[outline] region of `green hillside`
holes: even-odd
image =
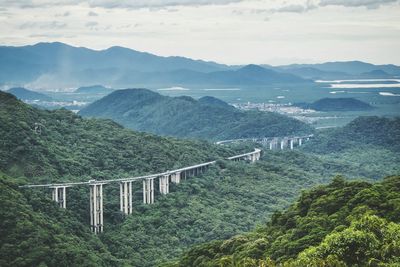
[[[223,105],[220,101],[207,98],[198,100],[188,97],[167,97],[145,89],[127,89],[117,91],[97,101],[80,111],[82,116],[109,118],[129,128],[141,131],[151,132],[156,134],[181,137],[199,138],[219,140],[248,137],[280,136],[298,134],[308,134],[312,131],[311,127],[297,120],[275,113],[240,111],[228,105]]]
[[[42,265],[53,266],[51,259],[72,265],[103,266],[153,266],[175,259],[191,246],[218,239],[226,239],[250,230],[266,221],[275,211],[288,207],[303,189],[327,182],[338,172],[352,178],[375,179],[384,175],[399,173],[398,155],[377,143],[367,152],[376,155],[386,155],[385,161],[367,155],[350,154],[343,159],[330,157],[326,155],[301,151],[265,151],[262,160],[254,164],[220,161],[202,176],[193,178],[178,185],[171,185],[171,193],[165,196],[156,195],[156,204],[143,206],[140,188],[135,183],[134,214],[126,216],[119,212],[119,198],[118,185],[106,185],[105,190],[105,232],[97,237],[92,237],[88,225],[88,187],[68,188],[67,211],[60,210],[50,200],[50,191],[17,189],[17,185],[42,181],[51,181],[100,179],[155,172],[223,157],[254,148],[249,146],[237,147],[216,146],[206,142],[178,140],[128,130],[109,120],[84,119],[66,110],[49,111],[32,108],[6,93],[0,93],[0,170],[16,178],[4,178],[1,220],[5,245],[0,250],[6,261],[3,265],[22,266]],[[202,99],[209,106],[224,107],[223,103],[209,99]],[[73,251],[74,247],[89,257],[84,261]],[[18,214],[18,202],[25,207],[26,212]],[[26,264],[17,262],[19,256],[20,252],[24,259],[29,259]],[[392,122],[384,125],[383,132],[390,132]],[[25,235],[24,228],[32,229],[33,237]],[[374,164],[363,164],[367,159]],[[58,239],[51,243],[54,234]],[[8,204],[8,198],[16,204]],[[60,241],[66,246],[57,246]],[[69,255],[66,259],[59,255]],[[185,101],[196,101],[189,98]]]
[[[122,261],[118,260],[109,253],[105,245],[95,236],[67,210],[61,210],[49,199],[37,194],[25,192],[22,194],[10,177],[0,174],[0,222],[0,266],[111,266],[122,265]]]
[[[152,172],[163,171],[173,168],[212,160],[234,154],[233,150],[199,141],[197,142],[158,137],[150,134],[134,132],[124,128],[109,120],[84,119],[67,110],[45,111],[31,107],[19,101],[14,96],[0,91],[0,170],[14,176],[37,177],[53,181],[61,177],[72,176],[68,179],[81,179],[95,177],[99,179],[127,174],[142,174]]]
[[[375,146],[394,152],[400,152],[400,117],[390,118],[370,116],[366,117],[359,117],[342,127],[320,132],[307,144],[306,149],[308,151],[320,153],[328,153],[341,152],[347,150],[367,150]]]
[[[332,183],[326,186],[319,186],[309,191],[304,192],[298,200],[285,211],[275,213],[267,224],[252,232],[225,240],[211,242],[195,247],[183,255],[179,262],[166,266],[277,266],[274,264],[284,264],[284,266],[396,266],[400,261],[400,176],[392,176],[379,183],[373,184],[358,181],[347,182],[337,176]]]

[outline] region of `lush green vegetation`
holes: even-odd
[[[298,134],[308,134],[313,131],[309,126],[299,121],[276,113],[249,111],[241,111],[210,97],[198,101],[190,97],[166,97],[145,89],[127,89],[116,91],[97,101],[80,111],[80,115],[95,117],[110,118],[131,129],[150,132],[162,135],[220,140],[248,137],[283,136]]]
[[[179,262],[167,266],[275,266],[280,263],[286,266],[395,266],[400,260],[400,192],[400,176],[392,176],[379,183],[373,184],[358,181],[348,182],[339,177],[335,178],[328,186],[319,186],[309,191],[304,192],[299,199],[284,212],[276,212],[265,226],[244,235],[239,235],[224,241],[216,241],[198,246],[185,253]]]
[[[40,176],[47,180],[51,180],[70,179],[86,179],[90,177],[99,179],[130,174],[139,174],[152,173],[212,160],[234,154],[233,150],[203,142],[197,142],[158,137],[150,134],[134,132],[124,128],[109,120],[84,119],[66,110],[45,111],[33,108],[19,101],[10,94],[0,92],[0,170],[13,176],[35,177],[36,182]]]
[[[314,152],[321,154],[341,152],[348,150],[367,150],[377,148],[385,149],[394,152],[400,152],[400,117],[391,118],[377,117],[368,116],[370,117],[359,117],[343,127],[328,130],[318,134],[307,144],[306,149],[307,151]]]
[[[123,261],[118,260],[109,253],[105,245],[95,236],[88,231],[86,227],[80,222],[67,210],[61,210],[50,200],[42,195],[31,192],[21,192],[11,178],[0,173],[0,253],[0,266],[93,266],[111,266],[122,265]]]
[[[3,207],[1,212],[2,244],[8,244],[0,249],[1,255],[8,255],[0,265],[26,266],[33,265],[54,266],[53,260],[67,265],[110,266],[128,265],[137,266],[152,266],[175,259],[192,245],[219,239],[225,239],[248,231],[265,222],[275,211],[288,207],[303,189],[327,182],[337,173],[342,173],[351,178],[373,179],[386,175],[399,173],[397,150],[391,150],[391,139],[371,145],[367,152],[361,153],[346,149],[338,150],[332,154],[322,154],[327,150],[323,145],[314,153],[299,151],[265,151],[262,161],[252,164],[228,162],[221,160],[204,175],[171,187],[171,193],[166,196],[156,195],[156,204],[144,206],[141,202],[141,183],[134,184],[134,213],[130,216],[125,216],[119,212],[118,184],[105,186],[105,233],[96,238],[90,234],[88,224],[88,191],[86,187],[68,188],[67,211],[61,211],[48,199],[49,192],[45,190],[17,190],[16,185],[26,182],[101,179],[154,172],[222,157],[253,148],[245,145],[237,148],[218,146],[198,141],[181,141],[128,130],[109,120],[85,119],[65,110],[48,111],[35,109],[24,104],[9,94],[0,93],[0,170],[17,178],[10,179],[2,175],[0,203]],[[330,238],[331,228],[324,228],[323,234],[304,233],[303,239],[311,238],[310,246],[315,246],[315,250],[297,256],[301,251],[293,248],[293,253],[286,257],[284,252],[274,251],[278,256],[270,256],[273,261],[294,261],[306,259],[316,250],[320,261],[326,260],[324,241],[328,244],[340,237]],[[383,135],[397,135],[392,126],[397,121],[391,120],[385,124],[379,124]],[[248,245],[258,250],[258,245],[253,246],[250,237],[254,234],[265,234],[269,226],[260,228],[257,232],[243,235]],[[219,107],[225,104],[213,99],[203,99],[201,105]],[[387,244],[387,239],[377,237],[376,250]],[[359,229],[359,224],[345,221],[345,229]],[[333,133],[325,133],[317,138],[336,138]],[[356,218],[362,220],[382,222],[380,218]],[[384,162],[370,155],[386,155]],[[297,242],[295,236],[287,236],[288,242]],[[390,234],[397,227],[390,224],[387,229]],[[386,220],[396,222],[393,218],[376,214]],[[264,250],[260,258],[254,257],[247,260],[265,259]],[[353,125],[349,128],[358,133],[357,127]],[[32,232],[32,236],[25,232],[25,228]],[[229,262],[231,254],[224,254]],[[350,187],[352,183],[340,181]],[[328,225],[329,215],[323,225]],[[304,148],[311,150],[311,143]],[[361,139],[368,137],[365,131]],[[365,182],[356,184],[371,186]],[[207,264],[215,264],[212,258]],[[369,144],[377,142],[371,138]],[[189,98],[184,101],[195,101]]]

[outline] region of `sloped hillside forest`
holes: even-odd
[[[242,113],[213,97],[197,100],[186,98],[166,98],[146,90],[133,91],[141,97],[130,107],[139,110],[138,103],[157,99],[159,116],[143,107],[142,111],[166,121],[175,120],[174,115],[168,114],[163,108],[197,110],[208,106],[211,113],[200,120],[207,124],[220,109],[225,112],[218,122],[226,120],[230,116],[259,118],[254,120],[277,121],[277,126],[270,133],[275,136],[314,134],[313,138],[296,149],[270,150],[258,143],[246,142],[234,144],[218,145],[206,140],[195,140],[195,135],[205,137],[212,133],[183,125],[177,132],[164,132],[159,134],[191,137],[193,139],[176,139],[128,129],[111,120],[115,116],[111,114],[105,118],[84,118],[70,111],[61,109],[50,111],[27,105],[9,93],[0,92],[0,179],[1,189],[0,266],[254,266],[397,266],[400,260],[400,118],[360,117],[343,127],[315,131],[307,125],[280,115]],[[170,184],[170,193],[162,196],[156,188],[155,204],[143,204],[141,183],[133,183],[133,213],[127,216],[119,210],[119,185],[104,185],[104,232],[97,235],[91,232],[89,225],[89,190],[86,185],[67,188],[67,209],[60,208],[51,198],[51,190],[44,188],[20,188],[21,185],[115,179],[156,173],[213,160],[217,161],[203,174],[186,179],[179,184]],[[253,164],[243,161],[228,161],[227,157],[250,151],[256,147],[262,149],[262,158]],[[142,115],[132,111],[134,120],[127,119],[128,127],[153,130],[155,125],[143,124],[146,120],[138,120]],[[122,91],[124,100],[130,98],[133,90]],[[251,127],[251,121],[244,119],[245,128]],[[90,105],[83,113],[96,111]],[[240,130],[241,120],[232,120]],[[262,133],[263,128],[251,128]],[[219,129],[223,138],[225,131]]]

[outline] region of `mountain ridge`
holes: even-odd
[[[222,104],[220,99],[218,105],[205,105],[195,99],[188,97],[167,97],[146,89],[125,89],[115,91],[81,110],[78,114],[89,117],[99,117],[112,119],[129,128],[141,131],[147,131],[158,134],[170,136],[196,138],[204,138],[215,141],[229,139],[248,137],[285,136],[297,133],[308,134],[313,131],[311,127],[297,120],[275,113],[238,110],[227,104]]]

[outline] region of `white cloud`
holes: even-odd
[[[0,43],[4,45],[22,45],[45,41],[57,41],[97,49],[102,49],[117,45],[166,56],[175,55],[215,61],[231,64],[262,63],[283,63],[311,61],[316,62],[332,60],[363,60],[375,63],[391,63],[400,64],[400,54],[396,52],[400,46],[400,5],[390,0],[383,1],[295,0],[230,0],[216,1],[208,0],[200,1],[158,0],[116,1],[104,0],[96,1],[61,0],[57,1],[43,0],[22,0],[18,1],[0,0],[0,11],[5,8],[9,15],[0,15]],[[55,19],[55,13],[60,15]]]
[[[22,0],[18,1],[10,0],[2,0],[0,4],[5,7],[10,6],[16,6],[22,8],[35,8],[57,6],[86,5],[91,7],[112,8],[127,8],[131,9],[142,8],[162,8],[174,6],[192,6],[215,5],[222,5],[244,1],[245,0],[129,0],[125,1],[105,0],[60,0],[56,1],[50,0]]]
[[[332,5],[348,7],[359,7],[376,8],[380,7],[382,5],[398,2],[398,0],[321,0],[319,4],[321,6],[328,6]]]

